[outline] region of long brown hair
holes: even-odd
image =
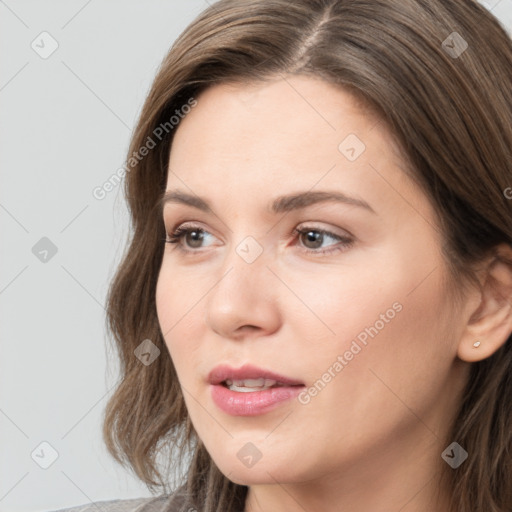
[[[474,0],[222,0],[207,8],[177,39],[162,63],[144,105],[131,142],[124,185],[132,229],[122,261],[112,282],[107,299],[107,325],[120,358],[121,381],[106,406],[103,428],[104,440],[113,458],[126,465],[151,488],[168,486],[161,464],[168,462],[167,469],[187,469],[182,483],[196,509],[206,512],[232,512],[242,509],[248,488],[231,482],[219,471],[191,425],[175,370],[159,327],[155,304],[155,290],[164,247],[165,230],[158,205],[166,186],[169,154],[177,119],[191,109],[202,90],[222,82],[253,83],[289,73],[318,77],[351,92],[386,124],[410,165],[412,176],[436,208],[444,240],[443,251],[458,291],[474,276],[474,266],[500,243],[512,244],[512,203],[502,192],[512,185],[512,44],[507,32],[491,13]],[[457,470],[445,465],[444,477],[452,490],[452,508],[458,512],[510,512],[512,508],[512,343],[511,338],[489,358],[472,364],[470,377],[445,446],[456,440],[470,455]],[[150,365],[143,364],[133,351],[147,338],[162,352]]]

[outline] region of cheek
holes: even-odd
[[[329,380],[328,370],[337,375],[315,399],[319,408],[330,408],[341,423],[351,417],[370,440],[375,424],[381,423],[383,433],[387,424],[388,432],[399,431],[399,425],[409,425],[419,417],[427,418],[442,394],[455,356],[455,344],[451,338],[453,331],[451,324],[453,320],[443,287],[441,266],[427,265],[421,260],[418,264],[400,265],[375,274],[360,272],[357,278],[345,278],[336,291],[329,292],[329,300],[321,311],[324,321],[337,333],[330,343],[332,348],[321,354],[317,348],[308,352],[308,360],[317,362],[313,379]]]
[[[291,307],[283,306],[283,316],[295,331],[296,340],[301,340],[302,359],[310,362],[305,369],[311,383],[325,375],[325,380],[329,379],[329,373],[344,376],[337,381],[343,392],[366,399],[364,389],[376,389],[379,374],[397,392],[415,399],[432,388],[424,389],[425,385],[433,379],[442,380],[455,356],[455,344],[450,342],[452,332],[450,312],[442,279],[444,270],[443,263],[436,249],[421,249],[425,243],[412,244],[404,242],[400,246],[395,239],[393,246],[382,246],[380,251],[355,252],[342,261],[344,265],[311,267],[308,274],[295,272],[283,273],[283,279],[304,303],[300,305],[289,293]],[[390,395],[390,390],[381,382],[382,393]]]
[[[321,307],[320,298],[316,304],[319,316],[335,333],[318,338],[319,321],[296,320],[303,344],[299,348],[310,386],[293,416],[311,433],[308,442],[313,450],[321,450],[321,457],[327,466],[339,464],[340,453],[349,461],[363,453],[388,446],[391,441],[407,435],[414,429],[421,427],[428,437],[430,431],[424,427],[423,422],[435,431],[443,424],[445,411],[440,409],[439,398],[448,387],[447,380],[452,359],[446,339],[450,328],[448,311],[444,311],[442,287],[437,273],[412,292],[410,277],[398,272],[384,274],[377,292],[374,281],[344,279],[336,289],[332,280],[330,289],[326,283],[323,289],[328,298]],[[311,305],[315,304],[316,294],[309,294]],[[333,440],[327,448],[324,442],[326,438]],[[414,279],[416,286],[420,280]]]
[[[202,325],[197,316],[201,310],[200,298],[204,293],[192,288],[189,283],[185,283],[183,277],[175,272],[171,272],[168,265],[163,264],[158,278],[155,297],[157,314],[160,328],[166,345],[173,361],[180,380],[187,379],[187,360],[191,355],[199,350],[201,339],[198,332]]]
[[[394,320],[397,307],[392,305],[402,301],[415,280],[401,270],[401,265],[396,262],[396,255],[392,256],[383,251],[370,253],[359,250],[341,257],[337,264],[314,264],[309,262],[301,268],[280,269],[279,274],[292,292],[287,290],[285,286],[279,287],[279,305],[285,321],[305,334],[296,338],[304,340],[316,351],[319,346],[342,350],[357,335],[376,322],[383,323],[379,316],[388,312],[388,318]],[[395,261],[390,263],[393,257]]]

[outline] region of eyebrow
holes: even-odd
[[[302,209],[315,204],[323,202],[338,202],[360,207],[376,215],[375,210],[365,201],[361,199],[351,197],[341,192],[327,191],[306,191],[280,196],[274,199],[270,205],[270,211],[276,214],[288,212],[293,210]],[[179,190],[168,190],[161,198],[158,203],[161,213],[167,203],[176,203],[188,205],[208,213],[213,213],[211,206],[206,200],[198,196]]]

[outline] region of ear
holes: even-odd
[[[472,309],[469,313],[469,318],[459,343],[457,354],[460,359],[469,362],[479,361],[487,358],[501,348],[512,333],[512,248],[504,244],[497,247],[493,257],[486,263],[481,278],[482,287],[475,292],[475,301],[468,301]],[[480,341],[479,347],[475,348],[474,343]]]

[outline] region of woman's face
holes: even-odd
[[[354,478],[390,469],[394,465],[429,468],[442,462],[443,437],[454,412],[466,369],[456,355],[462,325],[457,324],[444,280],[446,273],[433,208],[422,191],[405,176],[402,162],[384,126],[359,108],[350,95],[320,80],[297,76],[260,85],[219,85],[206,90],[177,128],[170,157],[167,191],[179,191],[183,196],[166,203],[163,214],[168,237],[179,227],[190,229],[177,244],[166,244],[156,291],[158,318],[165,341],[177,371],[193,426],[218,467],[230,480],[246,485],[280,482],[303,482],[345,473]],[[212,371],[221,364],[236,369],[249,364],[304,385],[268,391],[232,390],[208,382]],[[322,194],[337,194],[340,200],[322,200]],[[193,197],[195,205],[184,202],[185,194]],[[211,210],[197,206],[207,202]],[[249,387],[258,382],[241,382]]]

